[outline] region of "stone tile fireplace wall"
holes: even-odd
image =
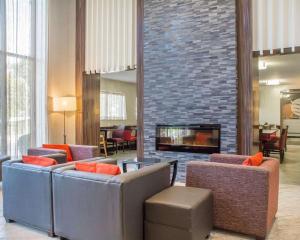
[[[236,64],[237,60],[236,53],[236,13],[235,0],[144,0],[145,17],[144,22],[145,26],[144,35],[144,91],[145,157],[178,159],[180,161],[179,168],[179,179],[184,179],[185,171],[185,163],[189,160],[208,159],[208,155],[202,154],[167,152],[160,152],[155,150],[155,140],[156,124],[221,124],[221,152],[235,153],[237,148],[236,138],[237,134],[237,81]]]

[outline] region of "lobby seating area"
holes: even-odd
[[[66,162],[45,167],[32,163],[28,164],[24,160],[8,160],[3,163],[3,214],[8,223],[14,222],[46,232],[51,237],[57,236],[63,239],[140,240],[170,239],[203,240],[210,236],[213,228],[236,232],[261,239],[266,238],[271,230],[278,208],[279,174],[279,161],[271,158],[261,159],[261,165],[255,166],[244,166],[249,161],[254,161],[254,156],[247,156],[216,154],[211,155],[210,162],[188,162],[187,167],[186,186],[171,186],[171,162],[155,163],[122,173],[116,160],[100,157],[93,155],[77,156],[76,160],[67,161],[64,151],[40,149],[29,149],[29,152],[59,161],[64,156]],[[101,167],[114,166],[120,169],[120,174],[101,173],[90,168],[99,164]],[[85,153],[91,153],[92,146],[70,146],[71,149],[85,149]],[[72,153],[79,153],[73,150]]]
[[[217,1],[195,0],[0,0],[0,240],[300,240],[300,98],[300,35],[297,27],[300,20],[300,1],[290,0],[223,0]]]

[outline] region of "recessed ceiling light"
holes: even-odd
[[[267,62],[265,61],[259,61],[259,70],[266,70],[268,66]]]
[[[258,82],[262,85],[273,86],[279,85],[281,84],[281,80],[279,79],[273,79],[271,80],[261,80]]]

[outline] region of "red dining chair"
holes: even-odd
[[[118,153],[118,149],[120,145],[122,145],[123,153],[124,151],[124,144],[125,142],[123,138],[124,132],[125,131],[121,129],[117,129],[112,131],[112,137],[107,139],[107,141],[112,143],[113,145],[113,147],[116,153]]]
[[[287,128],[281,130],[280,138],[277,138],[277,140],[275,142],[271,141],[263,143],[263,150],[264,156],[265,156],[269,157],[271,153],[279,153],[280,155],[280,162],[281,164],[284,160],[284,157],[286,148],[287,136]]]
[[[123,135],[123,139],[127,144],[127,148],[129,148],[129,143],[134,143],[136,147],[136,143],[137,137],[132,135],[132,130],[125,130]]]

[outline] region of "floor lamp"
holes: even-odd
[[[63,134],[64,139],[64,143],[65,145],[67,141],[66,130],[66,112],[72,112],[76,111],[76,97],[56,97],[54,98],[53,99],[53,111],[56,112],[63,112],[64,116],[64,136]]]

